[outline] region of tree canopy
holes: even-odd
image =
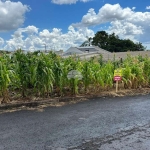
[[[119,36],[115,35],[115,33],[109,34],[104,31],[98,31],[93,38],[92,45],[94,45],[106,50],[110,51],[111,52],[118,52],[135,51],[144,51],[146,49],[142,44],[142,43],[138,42],[140,43],[134,43],[132,40],[128,39],[119,39]]]

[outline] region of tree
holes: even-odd
[[[104,31],[99,31],[95,34],[95,38],[94,36],[93,39],[92,44],[96,46],[98,46],[104,49],[106,49],[108,45],[108,34]]]
[[[142,43],[138,42],[140,43],[136,43],[136,47],[135,45],[137,51],[143,51],[147,48],[143,46]]]
[[[110,35],[104,31],[98,31],[93,38],[92,45],[94,45],[106,50],[110,51],[111,52],[117,52],[134,51],[144,51],[145,49],[145,47],[140,42],[135,44],[134,42],[129,39],[119,39],[119,36],[115,35],[115,33],[110,34]]]

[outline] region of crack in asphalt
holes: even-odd
[[[107,150],[105,149],[114,150],[126,149],[129,150],[129,149],[132,150],[138,149],[141,150],[149,150],[150,144],[150,124],[146,124],[146,125],[135,127],[129,130],[124,129],[126,130],[113,134],[114,135],[109,135],[101,138],[97,138],[88,140],[85,140],[80,146],[69,148],[66,149],[70,150]],[[140,149],[139,149],[139,143],[140,145]],[[54,148],[50,149],[52,150]]]

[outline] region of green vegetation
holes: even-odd
[[[95,93],[106,90],[112,90],[114,82],[113,79],[114,74],[114,70],[118,68],[123,68],[123,79],[124,87],[127,88],[150,87],[150,58],[141,56],[135,57],[128,56],[125,60],[115,60],[115,56],[113,61],[103,61],[103,57],[101,55],[96,58],[92,58],[89,60],[81,60],[75,56],[73,56],[66,58],[62,58],[51,52],[47,54],[37,52],[24,54],[20,49],[10,56],[6,54],[2,54],[0,57],[0,95],[2,99],[2,103],[9,102],[11,100],[10,93],[19,93],[21,97],[28,97],[32,96],[39,97],[53,97],[75,95],[80,94]],[[83,78],[81,79],[76,78],[68,79],[67,76],[71,70],[76,70],[82,73]]]
[[[98,31],[93,38],[92,45],[99,46],[101,48],[111,52],[118,52],[135,51],[144,51],[145,49],[145,47],[141,44],[143,43],[135,43],[129,39],[119,39],[119,37],[113,33],[109,35],[109,34],[104,31]],[[91,38],[89,38],[89,41],[91,41]]]

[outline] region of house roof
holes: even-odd
[[[81,51],[85,52],[86,50],[89,51],[87,50],[92,51],[98,51],[98,50],[91,46],[87,46],[85,47],[77,47],[77,49],[79,49]]]
[[[93,46],[94,48],[101,52],[106,53],[112,53],[108,51],[97,46]]]
[[[63,55],[63,56],[77,54],[83,54],[83,52],[75,47],[71,47],[66,51],[65,52]]]
[[[86,52],[90,53],[94,53],[103,54],[103,55],[107,54],[107,55],[111,53],[112,52],[109,52],[96,46],[88,46],[84,47],[70,47],[63,55],[63,56],[74,55],[72,54],[82,55],[83,53],[83,56]]]

